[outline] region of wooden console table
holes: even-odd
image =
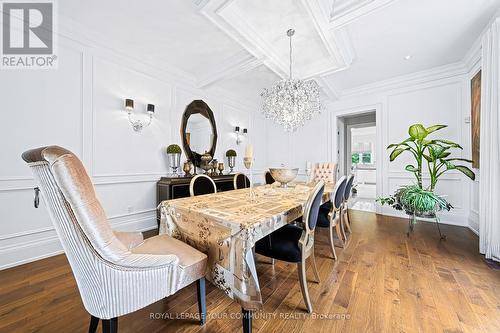
[[[189,189],[190,182],[193,177],[162,177],[157,183],[157,205],[159,205],[162,201],[167,200],[181,198],[190,196]],[[234,189],[233,180],[235,174],[230,174],[224,175],[211,176],[215,183],[217,188],[217,192],[228,191]],[[158,224],[160,216],[157,216]]]

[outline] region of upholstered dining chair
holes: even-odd
[[[50,216],[74,275],[85,308],[91,315],[89,332],[95,332],[101,319],[104,332],[117,332],[118,317],[136,311],[168,296],[196,281],[198,288],[198,302],[202,324],[205,320],[205,276],[208,256],[180,241],[165,235],[155,236],[144,240],[141,233],[114,232],[111,228],[103,208],[96,196],[93,184],[80,160],[72,152],[57,146],[50,146],[27,151],[22,156],[32,169],[35,180],[45,202]]]
[[[248,177],[245,174],[241,173],[236,173],[233,179],[233,185],[235,190],[240,189],[246,188],[250,187],[250,181]]]
[[[313,163],[310,176],[308,182],[316,182],[322,180],[326,183],[335,183],[337,168],[337,164],[328,162],[326,163]]]
[[[342,176],[337,182],[334,190],[331,196],[331,209],[326,208],[322,206],[319,211],[318,216],[317,226],[320,228],[329,228],[329,236],[331,249],[333,257],[336,261],[337,257],[334,242],[334,230],[343,248],[345,245],[342,229],[341,220],[342,216],[341,211],[343,203],[343,199],[346,183],[346,177]]]
[[[191,180],[189,189],[190,193],[190,196],[192,196],[208,194],[216,193],[217,191],[216,185],[212,178],[211,178],[206,175],[202,174],[194,176]]]
[[[273,184],[275,181],[270,172],[271,171],[266,171],[265,176],[265,180],[266,184]]]
[[[341,212],[342,210],[342,227],[345,225],[350,234],[352,231],[350,225],[348,201],[350,197],[353,186],[354,179],[354,175],[350,174],[347,179],[343,197],[343,202]]]
[[[322,180],[326,183],[335,183],[337,171],[337,164],[328,162],[322,163],[317,162],[312,164],[311,173],[308,180],[309,183],[314,183]],[[331,202],[329,201],[321,205],[321,209],[330,211],[332,208]]]
[[[299,280],[302,293],[308,312],[311,313],[313,309],[308,291],[306,273],[306,259],[310,258],[314,274],[317,282],[320,282],[319,274],[316,265],[314,254],[314,232],[316,225],[319,210],[324,190],[324,182],[320,181],[314,188],[305,205],[301,226],[291,224],[287,224],[279,229],[271,233],[269,237],[265,237],[256,242],[255,248],[255,252],[264,256],[293,263],[297,263],[298,267]]]

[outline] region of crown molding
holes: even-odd
[[[334,84],[323,77],[320,77],[316,79],[316,80],[327,96],[330,101],[335,101],[339,99],[341,94],[340,90],[336,87],[335,88]]]
[[[465,74],[469,71],[463,61],[458,62],[421,71],[405,75],[395,77],[390,79],[368,84],[353,88],[342,90],[339,98],[348,98],[361,95],[372,94],[383,91],[395,89],[417,84],[438,80],[457,77]]]
[[[58,35],[88,48],[94,49],[101,53],[124,59],[131,60],[146,66],[156,71],[161,70],[162,74],[189,85],[195,85],[196,81],[195,76],[174,66],[171,65],[164,62],[150,62],[140,58],[140,56],[117,50],[118,49],[111,48],[102,40],[102,36],[81,24],[66,16],[60,14],[59,19],[59,28]]]
[[[393,3],[398,0],[350,0],[347,4],[336,11],[335,6],[335,2],[336,1],[332,0],[331,11],[329,14],[331,28],[337,29],[345,26],[359,19],[364,16],[369,14],[379,9],[381,9]]]

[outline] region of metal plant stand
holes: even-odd
[[[407,237],[410,237],[414,230],[414,226],[416,221],[416,217],[417,217],[415,213],[407,212],[406,213],[408,216],[408,226]],[[423,216],[421,217],[432,218],[435,220],[438,231],[440,236],[440,240],[446,240],[446,235],[441,233],[440,226],[439,224],[440,220],[438,216],[436,215],[432,215],[434,216]]]

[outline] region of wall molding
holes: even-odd
[[[4,235],[0,238],[0,271],[1,270],[57,255],[63,253],[59,239],[53,226],[50,227],[37,229],[29,231]],[[157,228],[156,209],[151,209],[129,214],[117,215],[108,218],[112,226],[113,230],[128,231],[148,231]],[[6,240],[10,240],[12,244],[2,245]],[[38,235],[42,237],[30,239],[32,235]]]
[[[467,73],[467,69],[463,62],[459,62],[442,66],[393,78],[349,89],[342,90],[341,98],[349,98],[361,95],[367,95],[414,86],[440,80],[459,77]]]

